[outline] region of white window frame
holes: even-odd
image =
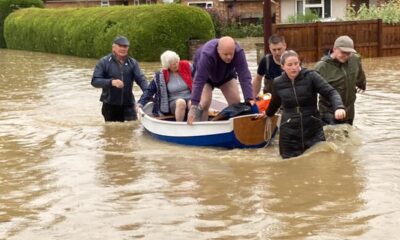
[[[307,0],[295,0],[295,8],[296,14],[299,14],[298,9],[298,2],[302,2],[303,7],[302,12],[301,14],[305,14],[306,10],[306,9],[313,8],[321,8],[321,18],[325,18],[325,2],[324,0],[320,0],[320,3],[316,4],[306,4]],[[332,1],[334,0],[330,0],[331,7],[330,5],[331,12],[332,10]],[[327,18],[331,17],[332,13],[333,12],[329,13],[329,17]]]
[[[213,8],[213,2],[211,1],[195,1],[191,2],[188,2],[187,5],[190,6],[197,6],[205,9],[209,9]]]

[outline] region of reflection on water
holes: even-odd
[[[294,161],[287,161],[276,168],[270,183],[272,187],[270,199],[276,200],[267,204],[273,212],[279,212],[281,233],[277,236],[281,238],[298,239],[304,237],[322,234],[331,234],[340,233],[348,236],[350,234],[355,231],[359,231],[361,226],[366,222],[356,220],[352,215],[361,209],[364,203],[358,196],[362,190],[360,183],[362,183],[356,168],[352,162],[351,156],[328,153],[319,155],[318,160],[312,157],[304,158]]]
[[[268,149],[232,150],[186,147],[155,141],[145,133],[139,123],[104,123],[100,111],[99,90],[90,86],[91,74],[97,60],[38,53],[0,49],[0,184],[0,239],[384,239],[396,239],[398,235],[400,169],[398,165],[400,118],[399,94],[400,82],[399,58],[365,59],[364,64],[369,81],[367,93],[358,96],[355,126],[330,127],[326,129],[328,142],[319,144],[300,157],[283,161],[278,154],[277,141]],[[254,43],[261,39],[238,40],[245,47],[251,71],[255,74],[257,65]],[[159,63],[140,63],[148,77],[159,67]],[[139,88],[135,88],[136,95],[140,94]]]

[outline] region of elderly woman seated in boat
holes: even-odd
[[[181,60],[177,53],[167,50],[160,56],[162,68],[160,71],[156,72],[152,81],[147,89],[141,97],[138,103],[138,107],[142,107],[152,99],[154,103],[152,114],[155,116],[159,116],[171,114],[174,114],[176,121],[183,121],[186,113],[190,106],[190,102],[192,85],[192,73],[193,69],[190,63],[185,60]]]

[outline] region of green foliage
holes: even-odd
[[[369,8],[364,4],[361,5],[358,11],[355,11],[353,7],[348,7],[346,11],[346,20],[361,20],[382,19],[383,23],[393,24],[400,23],[400,0],[390,0],[389,2],[378,7],[374,5],[369,7]]]
[[[3,34],[4,22],[7,16],[13,11],[21,8],[38,7],[43,8],[43,2],[40,0],[0,0],[0,48],[6,48],[6,42],[5,42]]]
[[[188,58],[189,51],[187,42],[191,39],[198,39],[207,40],[214,37],[215,33],[210,16],[201,8],[172,4],[166,5],[118,6],[103,8],[99,7],[76,9],[25,9],[17,11],[7,18],[5,24],[5,39],[9,48],[48,52],[85,57],[102,57],[111,51],[111,44],[116,35],[124,35],[131,41],[129,53],[137,59],[145,61],[157,61],[161,53],[168,49],[176,51],[182,59]]]
[[[211,17],[217,37],[221,37],[222,35],[221,33],[222,29],[228,25],[228,20],[225,16],[224,14],[223,14],[215,8],[211,8],[206,10],[209,14]]]
[[[319,16],[315,13],[311,11],[307,10],[306,10],[305,14],[301,14],[293,15],[288,17],[288,23],[311,23],[315,22],[319,20]]]
[[[217,37],[226,36],[230,36],[235,38],[252,37],[263,37],[263,26],[261,23],[257,24],[243,24],[234,22],[230,20],[222,13],[213,7],[212,9],[207,9],[207,11],[210,15],[214,26]]]
[[[233,23],[228,25],[220,30],[221,37],[222,36],[231,36],[235,38],[254,37],[262,37],[263,35],[263,25],[261,24],[250,24],[246,25],[242,24],[237,24]]]

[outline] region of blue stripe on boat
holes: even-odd
[[[213,147],[234,148],[259,148],[265,146],[267,142],[255,145],[244,145],[237,140],[235,136],[233,131],[226,133],[202,136],[179,137],[159,135],[151,132],[146,129],[147,133],[160,140],[172,143],[195,146],[209,146]]]

